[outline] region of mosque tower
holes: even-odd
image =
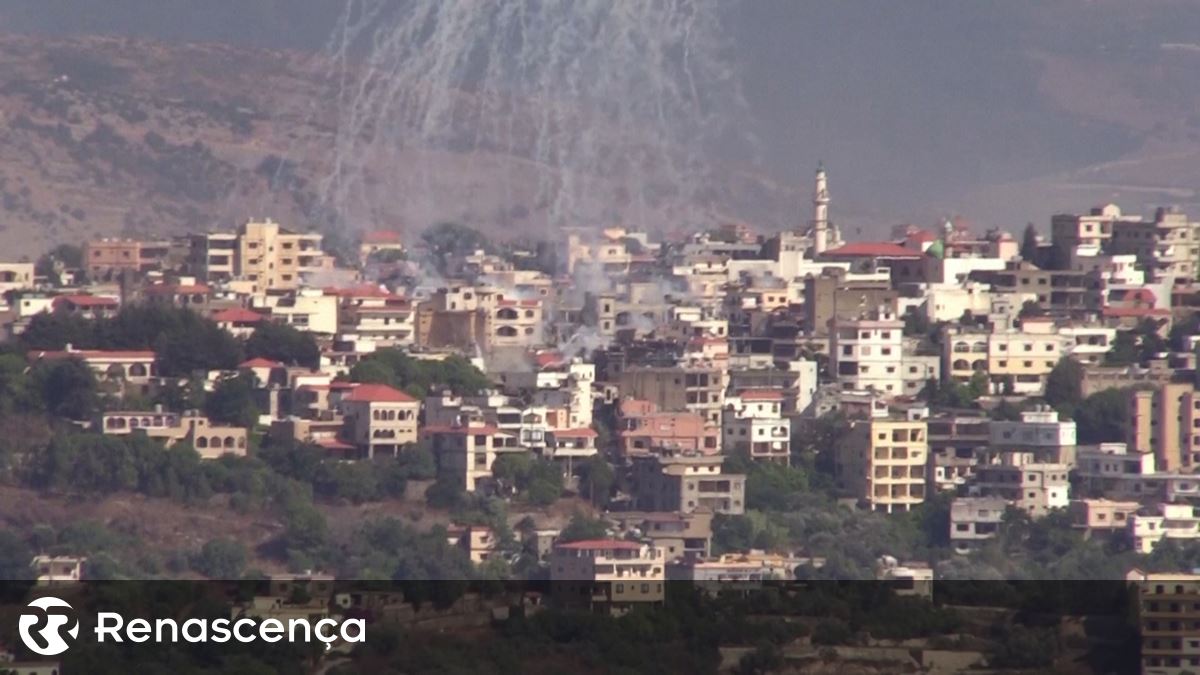
[[[830,199],[827,184],[827,175],[822,163],[819,163],[816,172],[813,202],[813,216],[811,227],[813,242],[812,253],[814,257],[826,251],[829,244],[830,225],[829,220],[829,211]]]

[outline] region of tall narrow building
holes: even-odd
[[[814,258],[826,251],[829,245],[829,209],[830,199],[827,184],[827,175],[823,165],[819,164],[816,173],[813,203],[813,216],[811,227],[813,244],[812,249],[812,254]]]

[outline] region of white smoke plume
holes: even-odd
[[[736,126],[744,107],[719,22],[726,5],[719,0],[508,0],[493,3],[450,0],[349,0],[328,47],[338,91],[332,168],[319,186],[322,203],[341,224],[369,222],[389,203],[404,199],[408,210],[424,213],[425,224],[460,215],[466,205],[452,203],[441,189],[458,179],[448,153],[498,171],[487,185],[471,186],[472,190],[507,191],[511,208],[533,210],[548,227],[634,222],[647,225],[703,221],[711,194],[711,171],[705,160],[714,145],[743,134]],[[512,171],[527,171],[534,181],[508,181]],[[390,166],[386,175],[368,171],[368,166]],[[536,185],[536,194],[517,194],[527,185]]]

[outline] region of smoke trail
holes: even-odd
[[[718,141],[738,133],[745,106],[730,64],[728,44],[721,32],[721,0],[508,0],[498,3],[446,0],[349,0],[326,49],[335,88],[336,121],[328,172],[318,186],[321,204],[344,226],[371,221],[399,201],[426,224],[459,217],[472,207],[451,198],[448,186],[461,188],[465,169],[482,169],[488,184],[466,186],[548,227],[625,223],[651,226],[704,221],[714,193],[712,169],[705,161]]]

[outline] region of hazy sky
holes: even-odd
[[[728,3],[727,26],[754,119],[746,121],[764,142],[764,166],[778,178],[808,181],[818,157],[830,168],[836,210],[873,221],[924,221],[973,207],[964,195],[989,187],[1114,159],[1138,146],[1140,138],[1132,129],[1081,117],[1038,92],[1039,66],[1033,54],[1054,50],[1134,63],[1161,42],[1187,39],[1199,22],[1195,2],[1145,1],[1111,12],[1112,0],[1009,1],[988,3],[921,0],[834,1],[748,0]],[[209,40],[306,49],[320,48],[343,4],[337,0],[108,0],[88,4],[73,0],[0,0],[0,18],[10,30],[138,34],[168,40]],[[1027,220],[1048,221],[1042,206],[1016,202],[969,215],[1019,228]]]

